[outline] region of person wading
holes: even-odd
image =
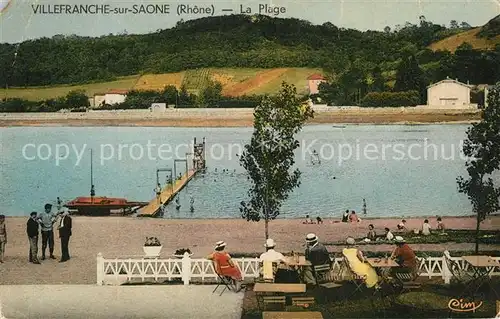
[[[56,259],[53,254],[54,250],[54,242],[53,225],[56,220],[56,215],[51,212],[52,208],[52,204],[45,204],[45,212],[41,214],[38,218],[38,222],[39,222],[41,226],[42,242],[42,255],[41,259],[45,261],[47,243],[49,247],[50,259]]]

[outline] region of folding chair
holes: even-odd
[[[359,291],[360,292],[362,292],[362,290],[365,284],[365,278],[362,276],[360,276],[353,272],[350,267],[348,261],[344,256],[341,263],[340,271],[340,275],[343,280],[346,280],[355,284],[356,288],[351,296],[355,294]]]
[[[400,293],[422,288],[421,287],[421,283],[417,282],[416,280],[420,275],[420,267],[422,262],[421,259],[417,258],[416,267],[410,271],[400,272],[395,272],[394,276],[398,282],[401,289]]]
[[[274,283],[274,272],[275,274],[273,262],[269,261],[264,261],[263,264],[263,281],[269,283]]]
[[[219,295],[221,296],[222,294],[226,289],[235,291],[235,287],[233,279],[227,276],[220,274],[218,271],[217,263],[215,261],[213,264],[214,270],[218,277],[218,281],[217,285],[213,291],[212,293],[215,293],[219,286],[224,285],[224,287]]]
[[[335,279],[336,279],[332,271],[332,269],[331,264],[325,264],[323,265],[317,265],[313,267],[313,273],[318,287],[331,288],[339,287],[342,285],[335,283]]]

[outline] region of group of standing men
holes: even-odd
[[[52,204],[46,204],[44,208],[45,211],[39,215],[37,212],[32,212],[27,223],[27,233],[29,240],[30,247],[29,260],[31,263],[40,264],[38,257],[38,240],[41,227],[42,247],[42,260],[46,260],[46,253],[47,245],[49,248],[49,258],[56,259],[54,255],[54,238],[53,227],[58,219],[58,228],[61,245],[61,257],[60,262],[67,262],[70,258],[68,244],[69,246],[69,240],[72,234],[72,220],[67,209],[56,214],[52,213]]]

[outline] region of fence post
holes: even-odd
[[[446,260],[446,256],[443,255],[442,259],[441,257],[442,267],[442,276],[445,283],[446,284],[450,284],[451,278],[451,272],[448,268]]]
[[[183,284],[185,285],[189,285],[191,274],[191,259],[188,252],[185,252],[183,257],[182,260],[182,276]]]
[[[97,263],[97,268],[96,266],[97,274],[97,285],[101,286],[102,284],[103,286],[104,276],[104,259],[102,253],[99,252],[96,259]]]

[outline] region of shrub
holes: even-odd
[[[418,91],[404,91],[402,92],[371,92],[365,95],[366,96],[362,99],[361,106],[366,107],[394,107],[411,106],[415,106],[419,104],[420,97]]]

